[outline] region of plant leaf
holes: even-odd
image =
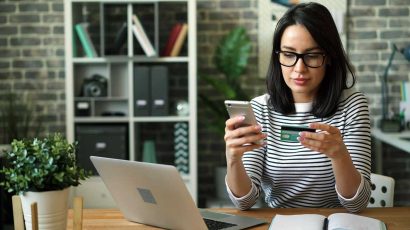
[[[225,74],[229,81],[238,78],[244,71],[247,65],[250,52],[251,46],[250,40],[246,32],[245,28],[241,27],[237,27],[232,30],[221,42],[217,47],[216,52],[214,58],[214,63],[218,70]]]

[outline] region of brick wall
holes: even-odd
[[[29,1],[1,0],[0,5],[0,97],[7,88],[21,93],[30,92],[38,99],[37,113],[44,118],[43,132],[65,131],[64,75],[63,0],[45,0]],[[380,102],[380,76],[384,69],[391,51],[392,41],[401,48],[409,44],[410,26],[410,0],[350,0],[348,10],[349,16],[348,51],[357,72],[359,90],[365,92],[369,99],[373,123],[380,118],[381,111]],[[245,26],[254,43],[248,69],[242,80],[248,92],[254,96],[264,93],[265,88],[264,79],[258,78],[257,41],[257,0],[224,1],[220,0],[198,0],[198,74],[217,74],[212,63],[212,55],[215,49],[215,44],[232,28],[237,25]],[[206,121],[212,119],[204,114],[200,103],[199,106],[199,139],[198,154],[199,196],[200,206],[204,206],[206,199],[214,194],[213,174],[214,166],[223,164],[224,144],[221,136],[216,135],[206,129]],[[410,205],[410,155],[389,147],[385,152],[385,173],[396,178],[396,205]],[[410,79],[410,65],[397,53],[389,76],[392,105],[397,103],[399,97],[398,90],[398,82]],[[199,91],[218,96],[207,86],[199,80]],[[391,107],[397,110],[397,105]]]
[[[372,121],[375,126],[381,114],[381,98],[380,94],[381,90],[380,81],[390,55],[392,51],[392,45],[396,44],[400,49],[410,45],[410,0],[351,0],[348,8],[349,18],[348,48],[347,49],[352,62],[355,67],[358,79],[358,89],[366,94],[369,100]],[[383,174],[391,176],[396,180],[395,195],[395,206],[410,206],[410,154],[404,152],[387,145],[383,145],[384,151],[383,166]],[[404,80],[409,82],[410,78],[410,63],[404,59],[403,55],[396,53],[392,66],[389,72],[388,78],[391,110],[397,113],[400,99],[400,92],[399,83]]]
[[[52,1],[48,0],[30,1],[22,1],[2,0],[0,3],[0,97],[4,96],[5,91],[10,89],[15,92],[21,94],[28,94],[37,101],[36,111],[43,121],[43,133],[57,131],[64,132],[65,128],[64,73],[64,46],[63,1]]]

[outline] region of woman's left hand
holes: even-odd
[[[309,127],[320,131],[318,132],[308,132],[304,131],[299,134],[300,136],[298,139],[303,146],[310,149],[324,154],[331,159],[335,160],[347,155],[348,151],[344,143],[339,129],[335,127],[328,124],[320,123],[311,123]]]

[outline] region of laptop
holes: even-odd
[[[169,229],[179,229],[183,230],[202,229],[242,229],[266,223],[265,221],[260,219],[205,210],[201,210],[197,208],[179,173],[174,166],[116,159],[92,156],[90,158],[117,205],[119,209],[127,220],[143,224]],[[214,228],[212,224],[221,226]]]

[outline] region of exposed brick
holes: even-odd
[[[54,60],[49,60],[46,62],[46,66],[49,68],[57,68],[55,67],[59,68],[57,67],[63,68],[64,66],[64,60],[60,60],[56,59]]]
[[[63,12],[64,10],[64,4],[62,3],[52,3],[52,10],[56,12]]]
[[[30,37],[26,37],[22,38],[11,38],[10,40],[10,44],[13,46],[36,46],[41,44],[41,40],[37,37],[33,37],[29,38]]]
[[[410,0],[389,0],[390,4],[390,5],[397,6],[395,5],[400,5],[409,6],[410,4]]]
[[[389,22],[390,27],[399,27],[408,28],[408,27],[410,24],[410,19],[408,18],[393,19],[395,18],[391,19],[390,20],[390,24]]]
[[[1,72],[0,70],[0,80],[7,79],[11,79],[15,80],[22,79],[22,73],[20,72],[13,71],[9,71]]]
[[[53,34],[59,34],[63,35],[64,33],[64,27],[62,26],[57,26],[53,27]]]
[[[19,6],[19,10],[22,12],[47,12],[49,9],[48,4],[44,3],[20,3]]]
[[[7,90],[11,89],[12,86],[10,82],[0,82],[0,90]]]
[[[0,24],[5,24],[7,21],[7,17],[5,16],[0,15]]]
[[[0,36],[0,46],[3,46],[4,47],[8,45],[8,40],[5,38],[1,38]]]
[[[390,16],[398,17],[401,16],[409,16],[409,8],[405,8],[401,7],[402,8],[383,8],[379,10],[379,16],[383,17]]]
[[[358,6],[364,5],[366,6],[370,6],[385,5],[386,4],[386,0],[356,0],[355,3]]]
[[[2,3],[0,9],[0,14],[5,13],[11,13],[16,11],[16,6],[14,4]]]
[[[11,57],[16,57],[20,56],[20,52],[19,50],[5,49],[0,49],[0,58]]]
[[[49,82],[48,84],[47,82],[46,89],[51,90],[55,90],[64,89],[65,84],[63,83],[65,82]]]
[[[47,78],[48,73],[45,71],[32,71],[28,70],[30,71],[26,71],[25,76],[26,79],[32,80],[39,79],[43,78],[43,79]]]
[[[387,27],[387,21],[384,19],[375,19],[368,18],[364,19],[358,19],[355,24],[356,28],[377,28],[379,29]]]
[[[377,34],[376,31],[351,31],[349,34],[349,38],[354,39],[368,39],[377,38]]]
[[[63,46],[64,44],[64,38],[62,37],[54,37],[52,38],[45,38],[44,41],[44,45],[49,46]]]
[[[407,31],[403,30],[390,30],[388,31],[381,31],[380,36],[380,38],[385,39],[393,39],[402,38],[406,38],[410,37],[410,32],[408,29]]]
[[[16,68],[36,68],[43,67],[43,65],[42,61],[36,60],[28,61],[30,60],[14,60],[12,66]]]
[[[0,69],[6,69],[10,67],[11,66],[9,61],[0,61]]]
[[[57,56],[62,57],[65,55],[65,49],[57,49],[55,53]]]
[[[250,1],[246,0],[238,0],[234,1],[221,1],[220,4],[221,8],[249,8],[250,6]]]
[[[16,32],[18,32],[16,27],[8,26],[0,26],[0,35],[14,35],[18,33]]]
[[[62,23],[64,22],[64,18],[63,15],[59,14],[57,15],[44,15],[43,18],[43,22],[48,23]]]
[[[14,84],[14,88],[18,90],[42,90],[43,88],[43,84],[39,82],[35,81],[26,81],[22,82],[17,82]]]
[[[46,26],[22,26],[21,29],[21,33],[24,34],[39,34],[43,35],[48,33],[50,32],[50,28]]]
[[[40,21],[40,17],[38,15],[24,14],[20,14],[18,15],[10,15],[10,22],[13,23],[36,23]]]
[[[230,11],[226,12],[227,11],[223,12],[212,12],[209,14],[209,18],[212,20],[227,20],[238,19],[240,15],[239,12],[235,11]]]
[[[23,52],[23,56],[28,57],[43,57],[52,56],[53,54],[52,50],[48,49],[24,49]]]
[[[356,50],[384,50],[388,47],[388,43],[384,41],[382,42],[364,42],[356,43]]]
[[[373,7],[367,7],[365,8],[350,8],[348,12],[350,17],[364,17],[375,16],[376,14],[376,9]]]

